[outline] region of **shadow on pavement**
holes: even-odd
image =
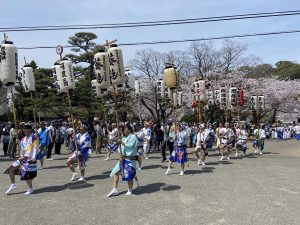
[[[265,154],[276,154],[277,155],[281,153],[279,153],[267,152],[262,152]]]
[[[58,192],[66,190],[66,189],[75,190],[86,188],[89,188],[95,186],[92,184],[90,184],[83,181],[81,182],[77,181],[79,182],[74,182],[65,184],[60,186],[51,186],[38,189],[34,191],[34,194],[38,194],[48,192]]]
[[[102,175],[97,175],[91,176],[86,178],[87,181],[92,180],[105,179],[110,178],[110,176],[106,174],[100,174]]]
[[[211,173],[215,171],[212,171],[216,168],[213,167],[204,167],[198,170],[187,170],[186,169],[185,174],[190,175],[198,174],[207,173]]]
[[[7,158],[2,156],[1,158],[0,156],[0,162],[12,161],[16,161],[18,159],[16,158]]]
[[[181,189],[181,187],[176,185],[170,185],[165,183],[157,182],[159,183],[154,183],[143,186],[142,185],[140,190],[138,189],[134,190],[134,194],[138,195],[145,194],[149,194],[157,192],[162,190],[165,191],[175,191]],[[125,191],[124,193],[126,193]],[[121,192],[120,194],[122,194]]]
[[[142,169],[143,170],[152,169],[156,169],[161,167],[161,165],[151,165],[147,166],[143,166]]]

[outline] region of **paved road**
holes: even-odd
[[[39,171],[35,184],[36,192],[30,196],[23,196],[27,185],[23,182],[17,181],[18,189],[12,194],[8,196],[3,194],[9,185],[9,179],[7,175],[1,175],[0,182],[0,197],[1,201],[0,214],[0,225],[29,224],[61,225],[136,224],[143,225],[192,224],[225,225],[229,224],[256,225],[278,224],[289,225],[300,225],[300,171],[299,167],[300,153],[299,143],[293,141],[270,141],[266,143],[266,154],[262,157],[252,154],[245,158],[233,158],[228,162],[218,162],[219,156],[212,152],[207,161],[207,165],[203,167],[196,165],[196,160],[190,155],[191,160],[185,176],[178,176],[179,170],[177,165],[169,176],[164,175],[167,164],[160,164],[160,154],[152,154],[150,160],[144,162],[144,169],[138,174],[142,188],[142,192],[135,190],[133,196],[124,196],[127,184],[121,183],[119,189],[122,195],[111,198],[106,198],[106,194],[111,190],[111,180],[108,174],[117,160],[103,161],[104,156],[95,156],[88,162],[87,175],[87,182],[69,182],[71,174],[65,165],[66,155],[59,156],[56,160],[46,162],[44,170]],[[12,162],[0,156],[0,171],[4,171]]]

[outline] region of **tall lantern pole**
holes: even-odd
[[[24,56],[24,60],[25,64],[24,66],[20,71],[19,76],[21,80],[22,85],[26,94],[27,93],[29,92],[30,94],[32,104],[33,120],[34,118],[35,130],[37,126],[35,108],[35,100],[33,94],[34,91],[35,93],[35,80],[33,72],[33,68],[28,65],[26,61],[26,59]]]
[[[2,42],[0,54],[1,59],[0,70],[1,70],[0,77],[2,83],[7,86],[10,87],[12,106],[12,110],[14,123],[15,125],[16,131],[18,134],[19,129],[16,112],[15,101],[14,90],[13,90],[16,80],[17,74],[18,76],[18,55],[16,46],[13,45],[13,42],[9,41],[8,42],[8,37],[4,32],[4,38]],[[20,147],[18,143],[17,148],[18,153],[20,156]]]
[[[110,44],[107,40],[106,42],[107,52],[109,60],[110,66],[110,76],[112,91],[112,95],[114,100],[115,108],[115,114],[118,132],[117,134],[118,138],[119,141],[121,137],[121,136],[120,132],[118,106],[117,95],[118,97],[117,88],[122,86],[124,86],[123,85],[125,81],[125,72],[123,59],[122,50],[118,48],[116,44]],[[122,153],[121,146],[119,146],[119,154],[121,166],[121,175],[123,180],[125,177],[125,170],[124,172],[125,161],[124,157]]]
[[[75,144],[75,146],[77,154],[79,154],[79,149],[78,149],[76,133],[77,128],[75,124],[74,116],[72,106],[71,99],[69,91],[69,87],[68,87],[63,90],[67,95],[67,99],[69,107],[69,112],[71,119],[72,126],[73,130],[73,136]],[[60,45],[59,44],[56,48],[56,53],[60,56],[60,60],[57,62],[61,63],[63,59],[62,55],[63,53],[63,47]],[[78,161],[78,167],[80,168],[79,158]],[[64,83],[65,86],[65,80],[60,81]],[[67,85],[72,85],[70,84],[69,84]],[[74,80],[73,82],[75,82]],[[70,72],[71,74],[71,71]]]
[[[259,112],[260,114],[259,109],[259,95],[257,91],[256,96],[256,112],[257,126],[259,126]]]
[[[173,111],[174,109],[173,117],[175,128],[175,129],[177,133],[177,94],[176,92],[179,88],[179,72],[177,68],[175,67],[171,61],[171,58],[169,58],[169,62],[166,65],[166,67],[164,71],[164,82],[167,88],[173,90]],[[177,148],[177,140],[175,140],[175,145]],[[176,99],[174,99],[175,97]]]

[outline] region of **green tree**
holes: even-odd
[[[275,70],[277,75],[279,79],[292,79],[290,80],[296,79],[300,79],[300,64],[295,63],[290,61],[280,61],[275,64],[276,66]]]
[[[80,55],[74,54],[69,54],[65,56],[69,57],[76,65],[77,63],[78,67],[74,68],[74,71],[84,74],[85,78],[92,80],[94,76],[93,70],[94,64],[94,60],[93,60],[96,49],[96,44],[93,40],[97,39],[97,35],[93,33],[87,32],[79,32],[70,37],[68,43],[75,47],[71,49],[74,53],[78,53]],[[86,68],[84,65],[86,62],[88,65]]]

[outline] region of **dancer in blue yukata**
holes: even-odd
[[[81,176],[78,180],[81,181],[85,181],[85,176],[84,178],[85,172],[86,162],[88,159],[88,155],[91,154],[91,138],[88,132],[88,127],[86,123],[81,123],[80,129],[80,133],[77,134],[76,137],[77,150],[74,151],[69,158],[67,162],[68,167],[69,167],[73,174],[72,175],[71,181],[75,181],[77,178],[76,179],[77,173],[75,172],[74,163],[78,161],[78,169],[80,170]]]
[[[39,160],[41,165],[40,168],[41,169],[43,169],[44,161],[44,157],[46,156],[49,144],[50,144],[50,140],[49,131],[46,127],[45,124],[45,122],[41,122],[40,125],[41,126],[38,130],[38,135],[40,147],[39,153],[37,155],[37,160]]]
[[[184,173],[185,163],[188,161],[187,156],[187,133],[183,128],[183,127],[179,125],[178,128],[178,129],[175,135],[175,143],[174,150],[170,156],[169,161],[169,165],[165,174],[168,175],[171,170],[171,166],[173,162],[179,163],[181,166],[181,171],[179,175],[181,176],[185,174]]]

